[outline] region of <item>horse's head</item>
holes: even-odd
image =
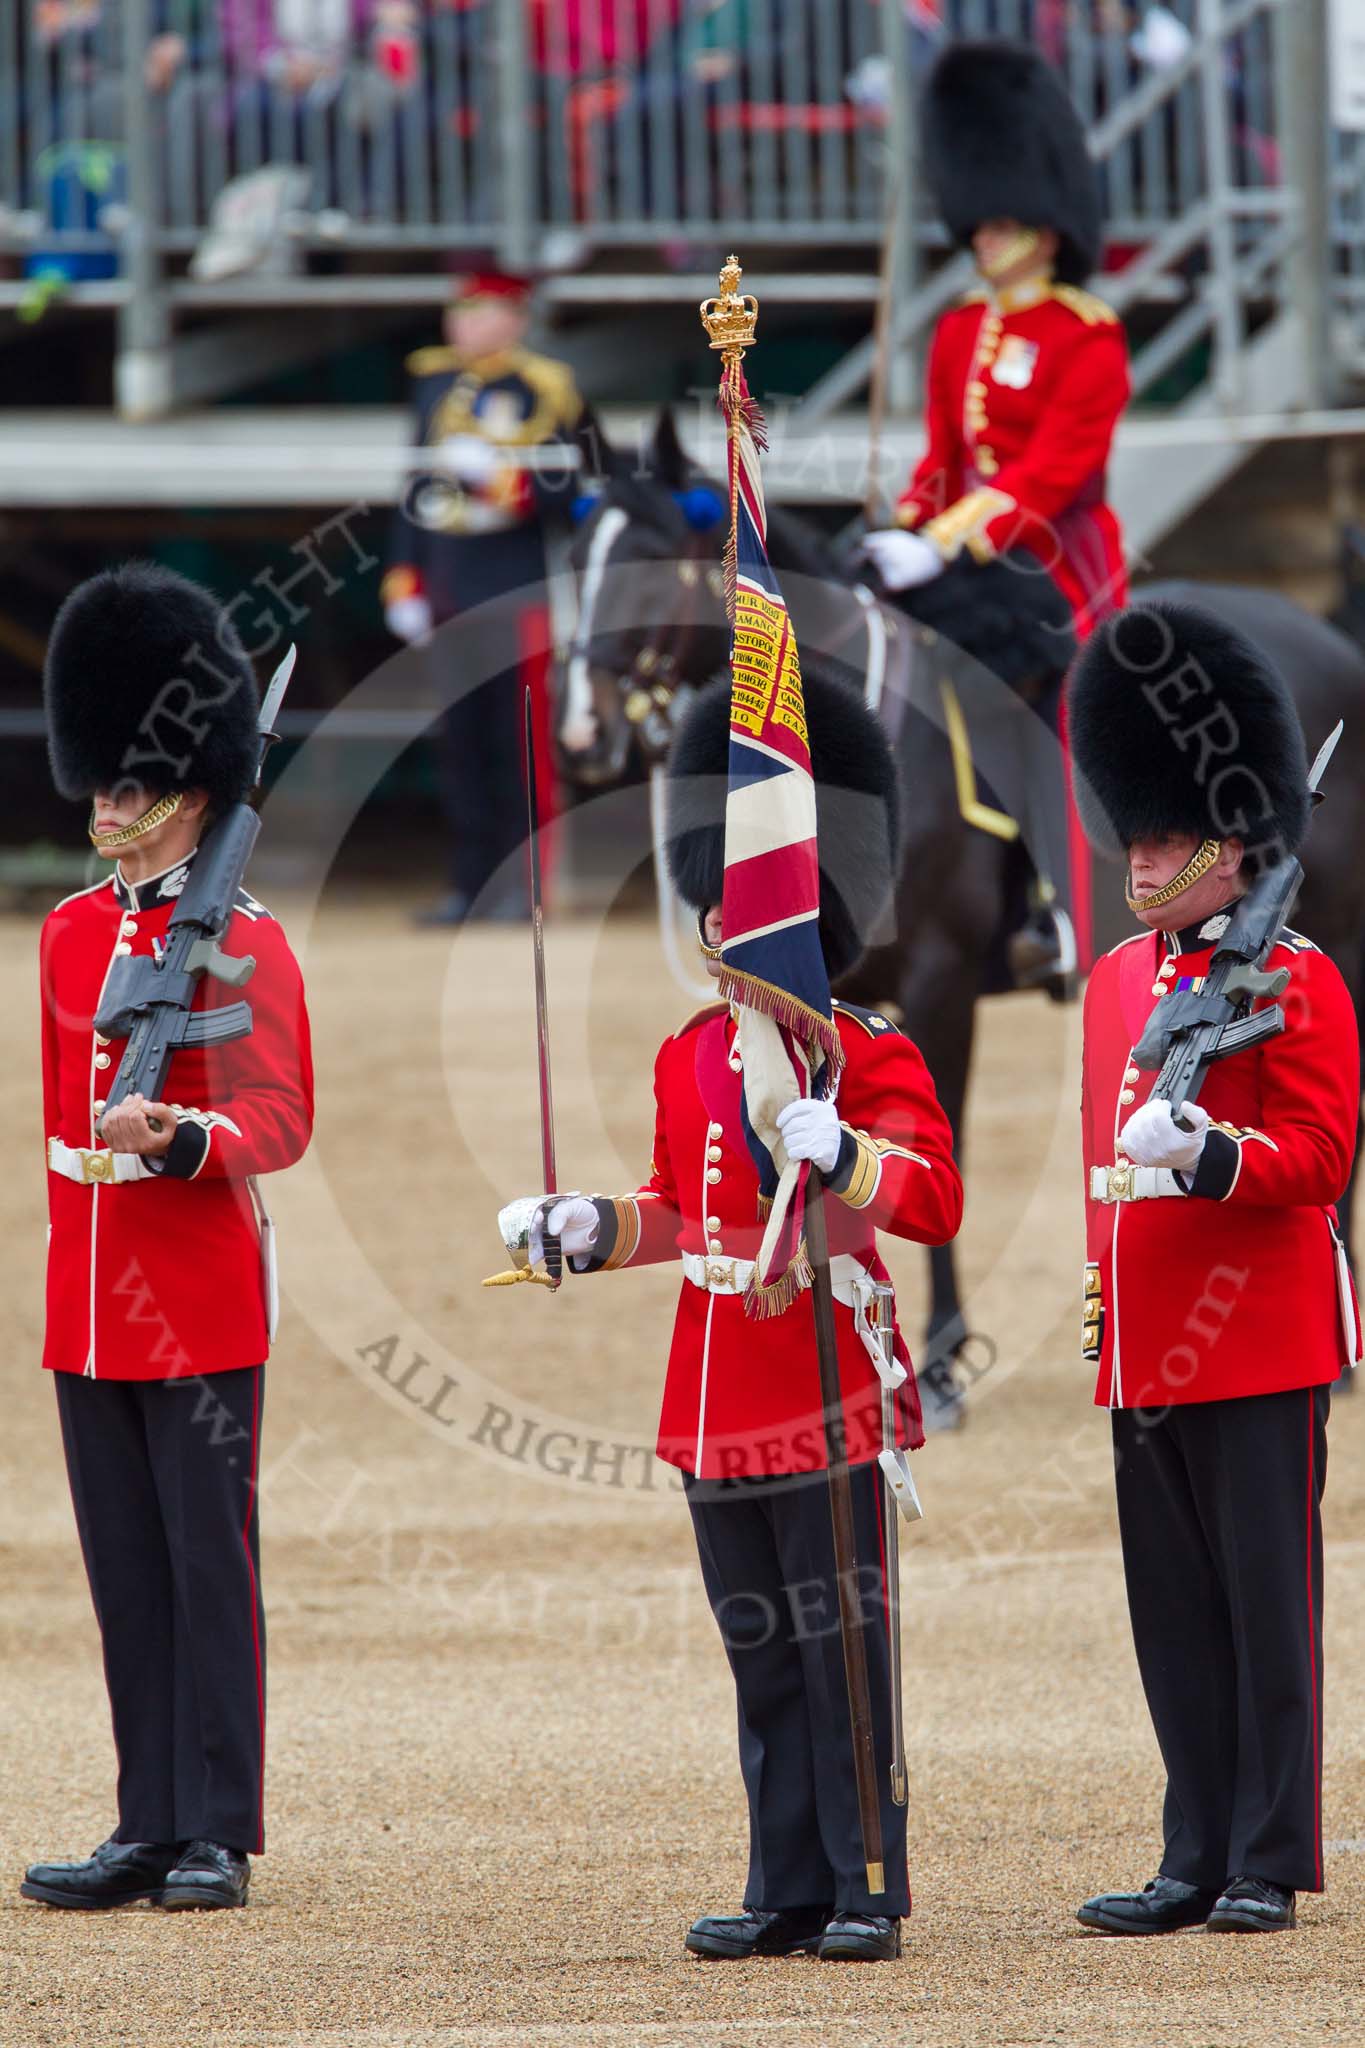
[[[672,697],[678,688],[701,682],[726,656],[728,637],[720,562],[729,517],[724,492],[692,470],[678,438],[671,412],[664,409],[649,445],[637,458],[604,447],[601,486],[585,508],[569,554],[578,579],[579,619],[569,654],[558,737],[576,777],[590,781],[614,780],[622,773],[633,742],[652,760],[663,757],[672,730]]]

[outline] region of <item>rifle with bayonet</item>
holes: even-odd
[[[1265,965],[1284,931],[1303,882],[1303,867],[1292,854],[1267,868],[1231,912],[1199,990],[1170,990],[1155,1007],[1133,1054],[1134,1063],[1145,1071],[1160,1070],[1150,1099],[1169,1101],[1176,1124],[1183,1129],[1192,1128],[1178,1116],[1181,1103],[1195,1101],[1211,1067],[1220,1060],[1263,1043],[1285,1030],[1285,1014],[1275,1001],[1290,981],[1287,967],[1268,972]],[[1319,752],[1307,782],[1314,801],[1319,800],[1321,778],[1344,728],[1340,721]],[[1254,1009],[1257,1001],[1268,1002],[1268,1007]]]
[[[165,942],[154,941],[153,955],[128,955],[114,960],[93,1025],[103,1036],[128,1040],[101,1117],[132,1094],[159,1102],[172,1057],[181,1049],[228,1044],[252,1032],[252,1011],[245,1000],[195,1012],[193,1005],[202,976],[208,974],[237,990],[245,986],[255,969],[254,957],[225,955],[218,944],[229,924],[261,823],[251,803],[242,800],[230,806],[205,834],[171,914]],[[271,743],[278,737],[272,728],[296,661],[292,645],[276,670],[262,702],[258,725],[257,784]]]

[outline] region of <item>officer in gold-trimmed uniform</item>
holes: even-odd
[[[557,509],[566,514],[575,489],[583,406],[569,368],[522,346],[530,306],[527,281],[495,272],[461,279],[445,320],[445,344],[418,350],[408,360],[415,413],[411,444],[432,449],[431,464],[409,475],[395,517],[387,571],[381,587],[386,623],[398,639],[419,643],[456,616],[471,615],[457,643],[439,642],[435,680],[449,701],[454,681],[461,689],[443,715],[439,745],[442,799],[452,840],[449,894],[422,921],[457,924],[468,915],[519,916],[526,910],[521,878],[499,871],[522,837],[521,759],[522,681],[532,684],[546,741],[536,758],[549,763],[544,528]]]

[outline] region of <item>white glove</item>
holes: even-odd
[[[866,534],[861,550],[873,563],[886,590],[895,591],[917,587],[935,579],[945,568],[944,558],[935,546],[921,535],[900,529],[885,529]]]
[[[1157,70],[1169,68],[1183,60],[1193,40],[1190,32],[1172,11],[1164,5],[1152,5],[1144,16],[1140,27],[1130,40],[1130,46],[1137,59]]]
[[[474,434],[462,433],[446,437],[439,445],[437,458],[441,466],[460,483],[477,488],[486,484],[501,465],[502,458],[498,450],[486,440]]]
[[[425,597],[414,594],[395,600],[386,606],[384,615],[387,628],[395,638],[410,644],[426,638],[433,628],[433,617],[430,603]]]
[[[595,1203],[587,1197],[573,1195],[554,1202],[531,1226],[528,1237],[528,1252],[532,1265],[542,1264],[544,1255],[544,1227],[548,1226],[549,1234],[559,1239],[562,1252],[566,1257],[582,1256],[589,1253],[598,1236],[599,1218]]]
[[[1166,1167],[1180,1171],[1193,1171],[1203,1152],[1210,1119],[1207,1113],[1195,1103],[1186,1102],[1181,1105],[1180,1116],[1195,1127],[1189,1132],[1181,1131],[1174,1122],[1171,1105],[1165,1099],[1148,1101],[1130,1115],[1119,1134],[1119,1149],[1129,1159],[1143,1166]]]
[[[809,1161],[822,1172],[830,1172],[837,1162],[842,1140],[842,1131],[835,1103],[823,1098],[798,1098],[778,1112],[777,1123],[788,1157],[796,1161]]]

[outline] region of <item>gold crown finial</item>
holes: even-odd
[[[755,341],[758,304],[756,298],[739,290],[743,272],[736,256],[732,254],[720,272],[718,295],[702,301],[699,312],[713,350],[741,352]]]

